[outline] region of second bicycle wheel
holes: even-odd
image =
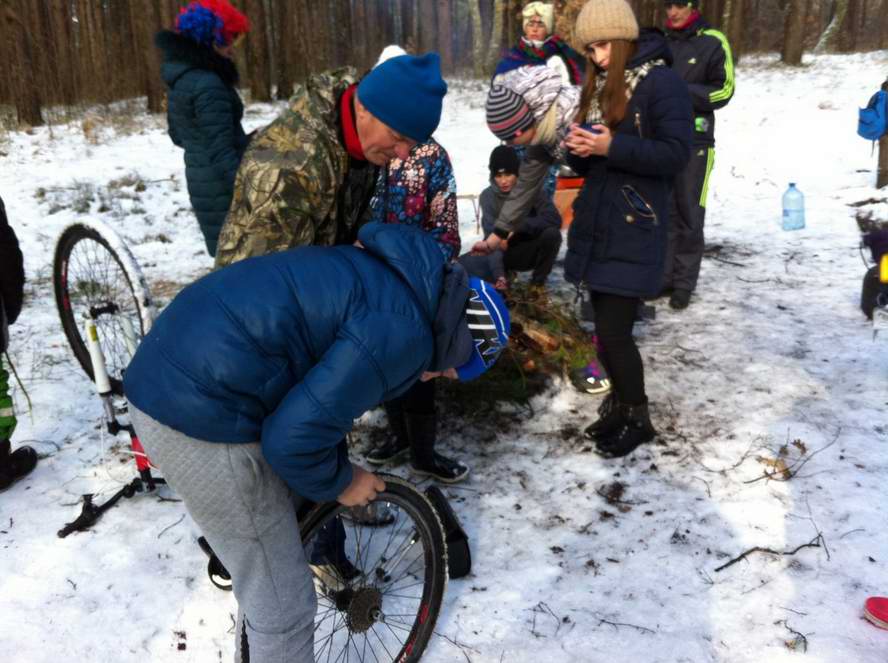
[[[434,630],[447,582],[447,560],[443,528],[436,512],[426,497],[403,479],[389,475],[380,475],[387,487],[367,509],[348,509],[336,503],[320,504],[307,515],[302,526],[303,541],[315,584],[318,606],[315,622],[315,658],[319,661],[346,660],[407,663],[419,660]]]
[[[94,380],[93,370],[85,339],[84,321],[87,316],[95,320],[101,349],[104,355],[112,391],[119,396],[123,394],[123,374],[130,360],[134,339],[137,343],[149,329],[151,322],[151,309],[147,286],[135,260],[127,247],[112,229],[100,223],[78,223],[67,227],[58,240],[53,263],[53,278],[55,297],[63,329],[74,354],[84,371]],[[126,338],[131,331],[135,339]]]

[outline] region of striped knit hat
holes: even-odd
[[[535,122],[535,118],[529,106],[521,96],[513,91],[500,85],[492,85],[489,91],[486,104],[486,115],[488,127],[500,140],[507,141],[515,138],[533,126]]]

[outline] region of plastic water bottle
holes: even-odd
[[[801,191],[797,190],[795,182],[791,182],[782,199],[783,208],[782,227],[784,231],[796,230],[804,228],[805,224],[804,197]]]

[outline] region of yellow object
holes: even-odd
[[[884,284],[888,284],[888,252],[881,257],[879,273],[880,282]]]

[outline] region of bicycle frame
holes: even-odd
[[[102,403],[106,421],[107,431],[114,436],[125,430],[129,435],[131,450],[135,458],[138,475],[101,505],[95,505],[92,501],[93,494],[84,494],[81,514],[73,521],[67,524],[58,533],[60,539],[75,531],[84,531],[94,524],[103,513],[116,504],[121,497],[130,498],[143,491],[152,492],[156,489],[158,484],[166,484],[165,479],[152,476],[150,460],[145,452],[131,423],[121,423],[118,418],[119,409],[115,406],[112,398],[113,394],[99,338],[96,320],[100,315],[116,314],[115,306],[111,304],[98,308],[92,308],[84,321],[85,336],[92,366],[96,391]],[[127,316],[121,316],[120,321],[129,354],[134,355],[137,343],[136,335]]]

